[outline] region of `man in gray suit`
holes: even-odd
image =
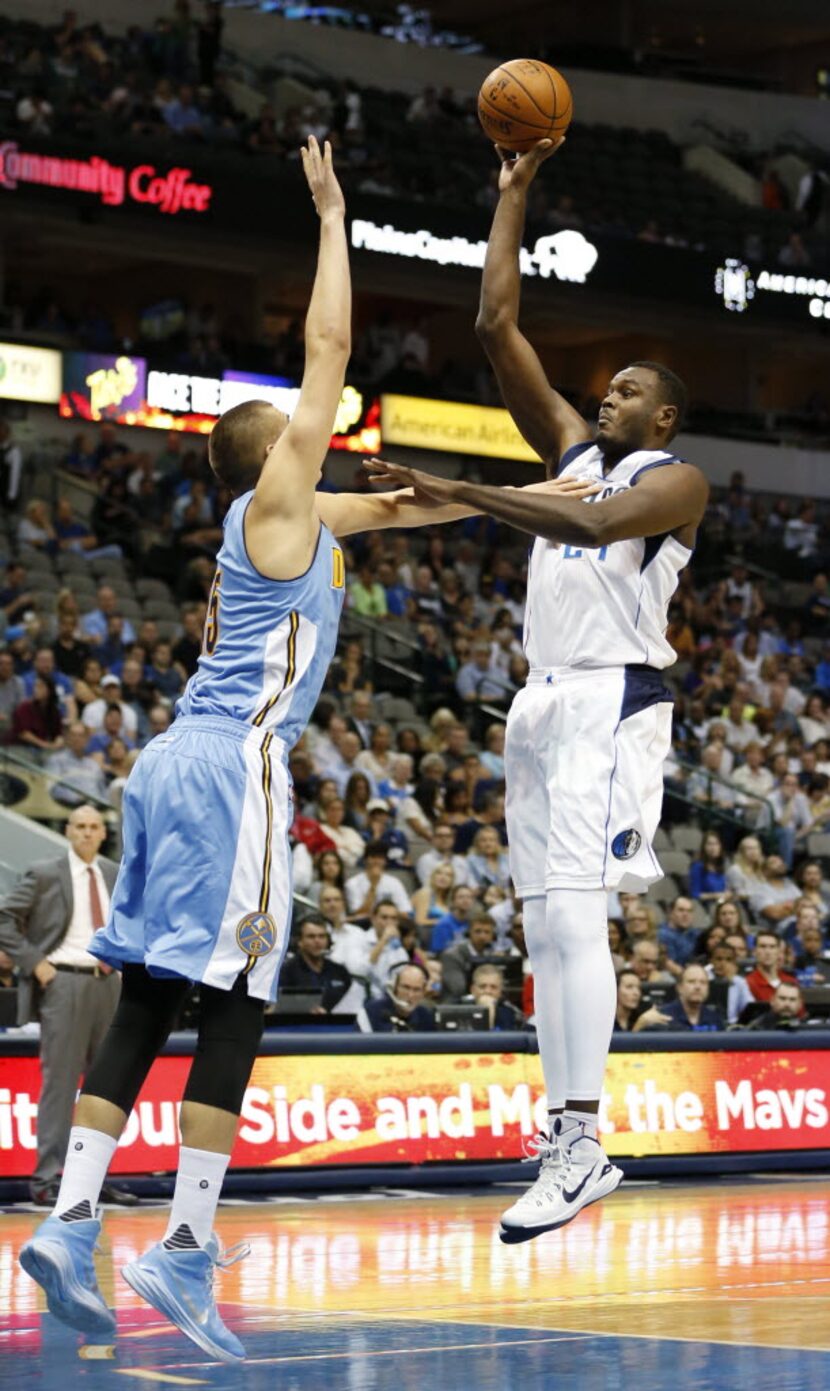
[[[38,1114],[36,1166],[31,1185],[33,1199],[38,1205],[53,1206],[58,1192],[60,1171],[68,1142],[75,1099],[80,1080],[109,1027],[120,993],[120,976],[88,953],[86,949],[95,930],[106,922],[118,866],[97,854],[107,834],[100,812],[88,804],[75,808],[67,821],[68,854],[32,865],[0,904],[0,949],[8,953],[18,971],[18,1024],[39,1018],[42,1083]],[[109,1185],[101,1194],[103,1201],[135,1203],[133,1195]]]

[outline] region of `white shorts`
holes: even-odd
[[[538,897],[553,887],[641,891],[664,875],[650,844],[660,821],[663,789],[663,764],[671,744],[672,698],[656,668],[630,666],[587,670],[531,670],[526,687],[515,697],[508,717],[505,748],[506,814],[511,872],[518,897]]]

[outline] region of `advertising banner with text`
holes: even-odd
[[[538,462],[540,457],[524,440],[507,410],[471,404],[399,395],[386,394],[381,397],[381,435],[385,445],[397,445],[426,450]]]
[[[538,1055],[473,1051],[448,1054],[367,1054],[259,1057],[247,1090],[232,1167],[243,1169],[470,1162],[521,1158],[522,1142],[545,1123],[545,1099]],[[830,1149],[830,1052],[781,1048],[773,1051],[644,1053],[611,1054],[601,1112],[602,1138],[609,1155],[622,1158]],[[153,1173],[176,1168],[178,1106],[191,1059],[165,1056],[155,1064],[117,1151],[114,1168],[121,1173]],[[28,1176],[33,1170],[40,1075],[36,1058],[0,1057],[0,1177]]]
[[[36,347],[23,344],[0,343],[0,398],[14,401],[53,404],[58,402],[61,389],[62,354],[55,349]]]

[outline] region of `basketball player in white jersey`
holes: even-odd
[[[537,1026],[551,1128],[532,1143],[541,1161],[537,1182],[502,1216],[501,1239],[516,1243],[566,1224],[583,1208],[612,1192],[623,1178],[597,1141],[597,1118],[617,996],[607,936],[607,893],[613,889],[640,891],[663,876],[651,844],[661,813],[663,761],[670,747],[671,697],[660,674],[676,657],[665,636],[668,602],[690,557],[709,492],[701,471],[673,455],[669,443],[681,424],[686,391],[676,375],[657,363],[633,363],[616,373],[606,389],[596,431],[549,385],[537,355],[518,328],[519,260],[528,185],[554,147],[548,140],[515,161],[501,153],[500,197],[488,246],[477,327],[516,425],[554,476],[598,485],[595,495],[581,499],[450,482],[394,465],[370,464],[378,479],[414,487],[416,500],[468,505],[535,536],[530,562],[524,643],[531,674],[510,710],[505,751],[507,824],[512,877],[523,904],[524,928],[535,981]]]

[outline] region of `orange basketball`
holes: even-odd
[[[573,115],[572,95],[567,82],[558,70],[538,60],[518,59],[504,63],[492,71],[481,86],[478,98],[478,116],[487,137],[493,142],[517,153],[525,152],[542,139],[559,137],[567,130]]]

